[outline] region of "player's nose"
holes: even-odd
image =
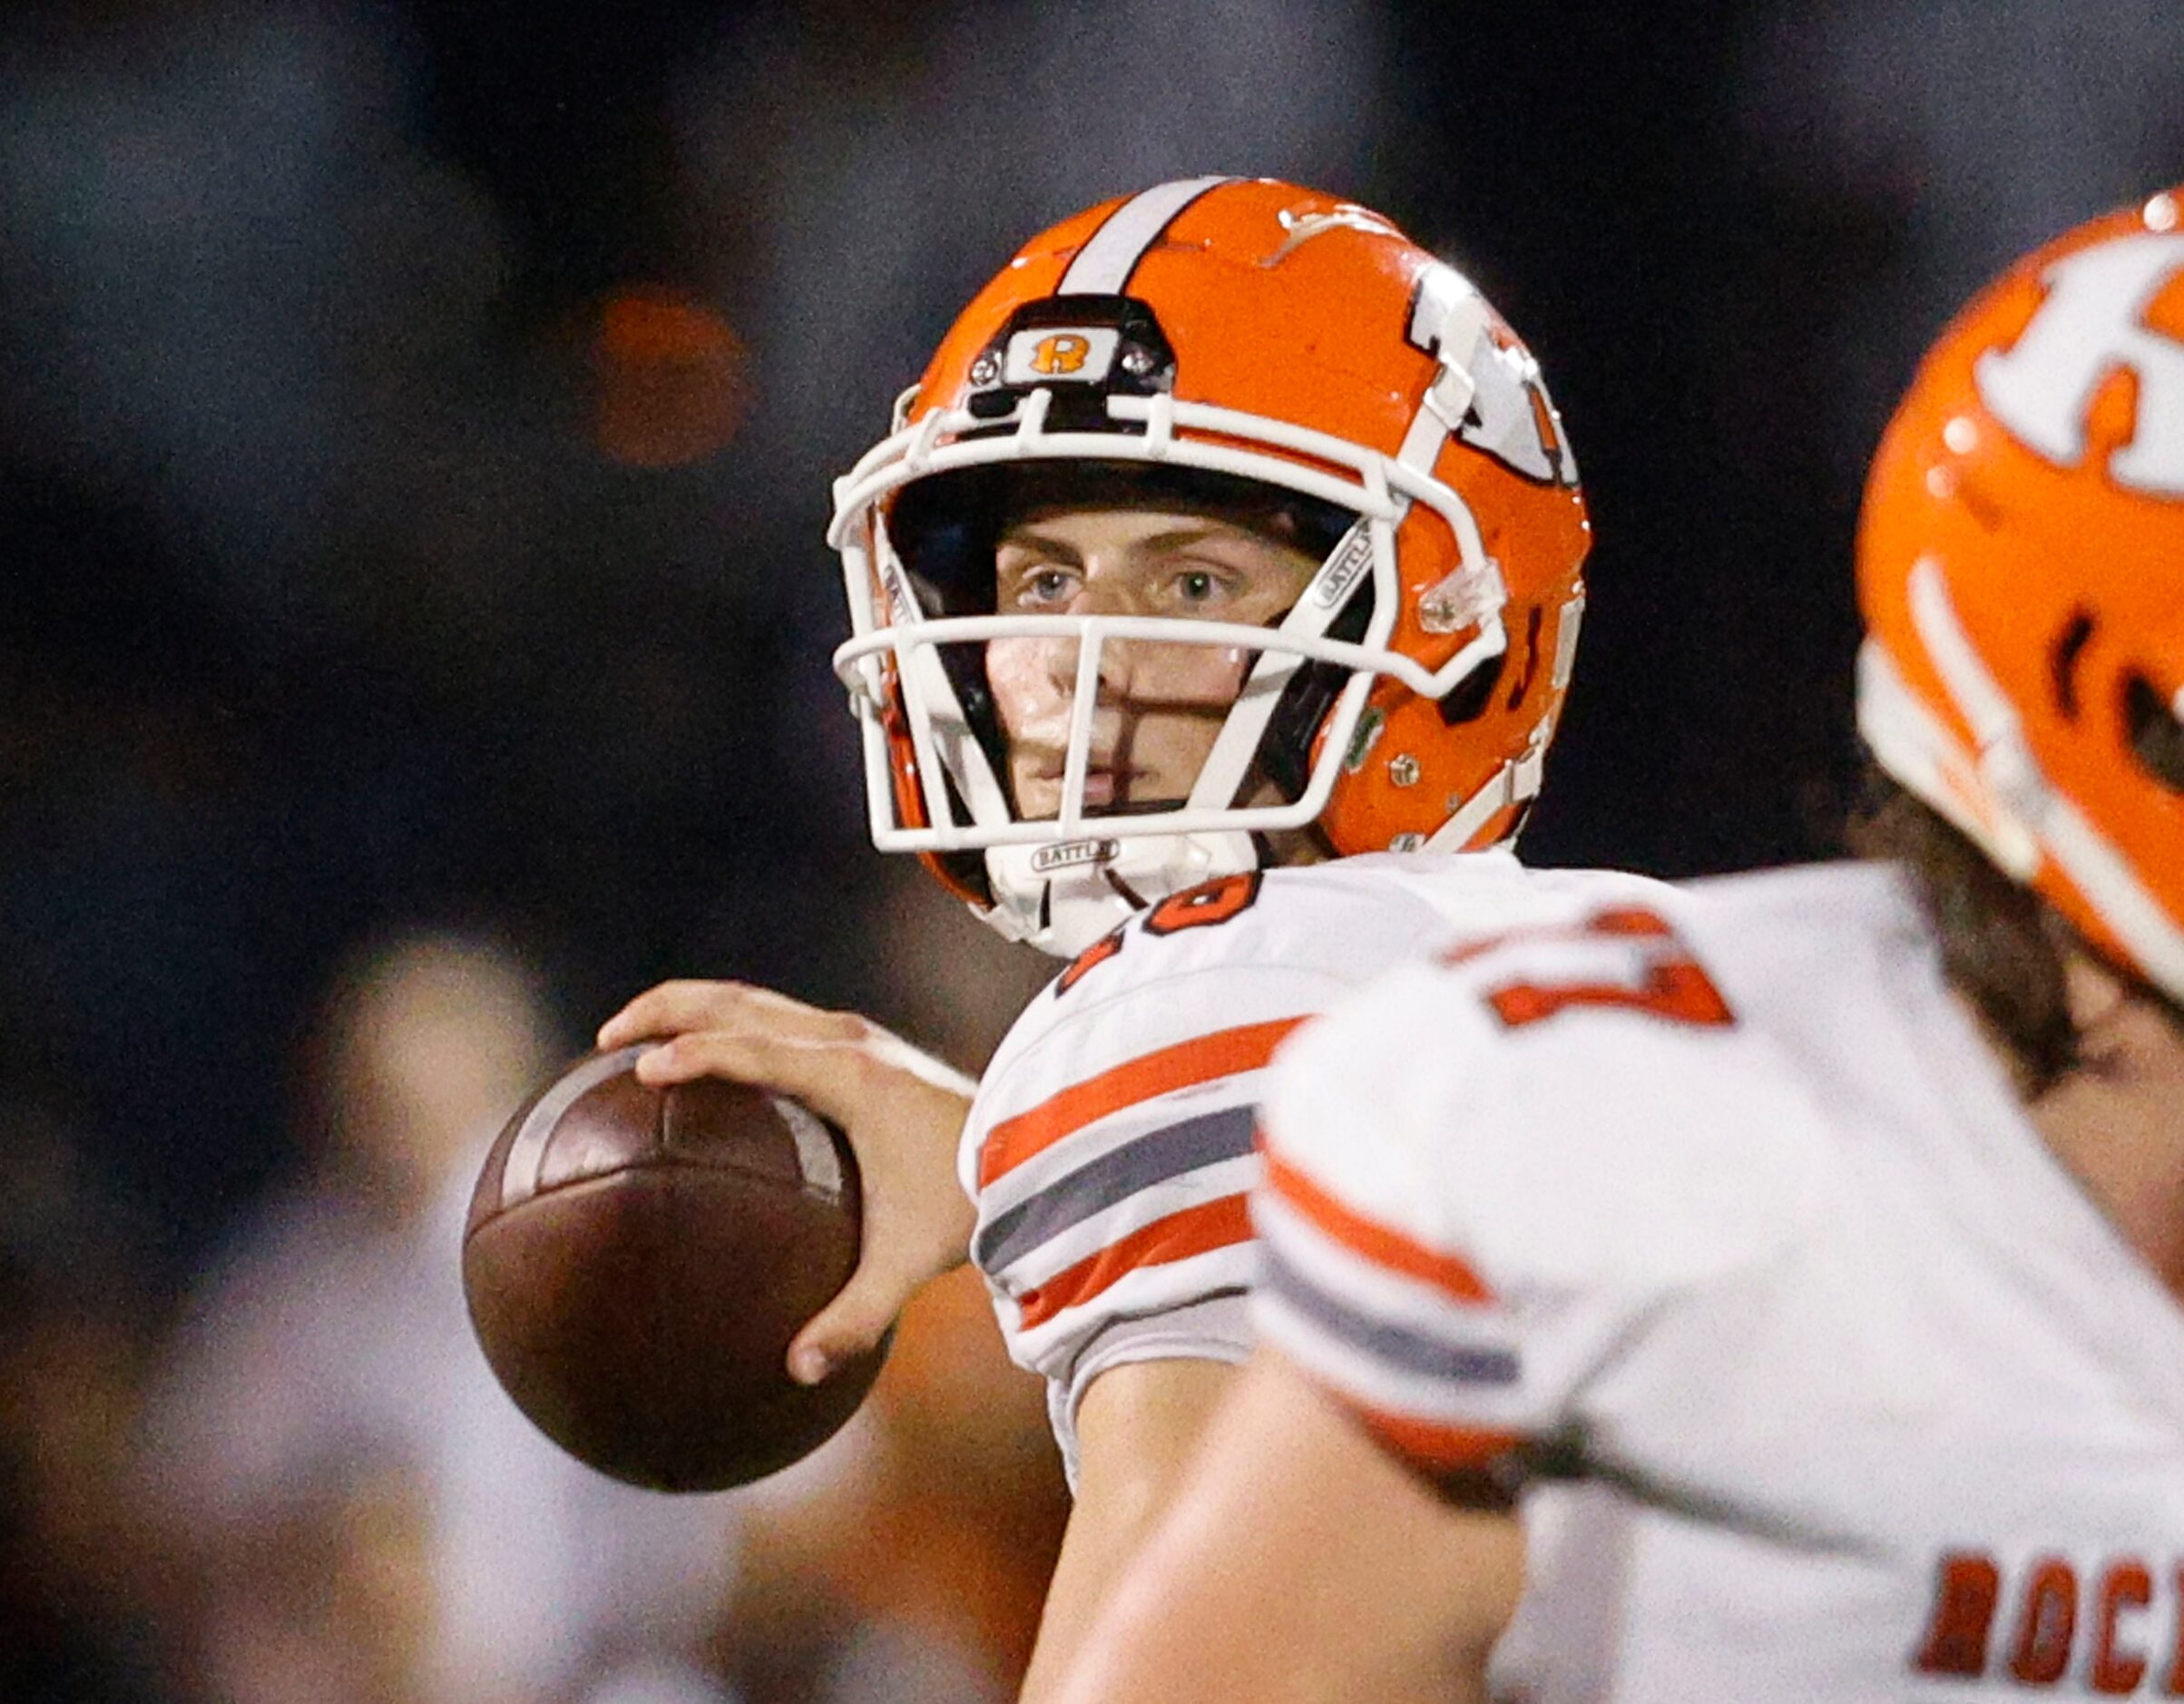
[[[1107,632],[1095,640],[1089,634],[1058,641],[1044,651],[1048,671],[1056,689],[1073,693],[1084,645],[1098,643],[1098,696],[1102,704],[1126,699],[1143,663],[1144,643]],[[1121,573],[1100,573],[1096,563],[1070,613],[1080,616],[1123,616],[1145,613],[1142,596],[1133,579]]]
[[[1090,637],[1058,641],[1044,652],[1050,679],[1058,695],[1066,698],[1074,696],[1084,645],[1098,643],[1097,703],[1108,705],[1127,701],[1143,673],[1146,642],[1107,634],[1095,640]]]

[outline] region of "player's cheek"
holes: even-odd
[[[1171,707],[1141,719],[1131,735],[1131,759],[1141,774],[1132,788],[1144,798],[1182,798],[1189,795],[1216,742],[1228,709],[1228,700],[1204,708]]]
[[[1063,682],[1074,681],[1075,647],[1067,641],[1041,638],[993,640],[986,647],[985,666],[987,679],[1004,732],[1013,739],[1041,738],[1057,740],[1065,729],[1071,692]]]
[[[1251,662],[1251,655],[1239,647],[1195,643],[1160,643],[1142,646],[1131,682],[1137,696],[1147,706],[1170,706],[1185,712],[1225,710],[1239,695]]]

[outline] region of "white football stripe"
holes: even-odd
[[[504,1207],[535,1192],[552,1132],[561,1118],[586,1092],[632,1066],[634,1060],[654,1044],[648,1042],[598,1056],[576,1067],[534,1105],[512,1143],[504,1167],[501,1197]]]
[[[799,1168],[806,1186],[839,1198],[844,1193],[847,1179],[832,1136],[816,1114],[795,1100],[785,1096],[769,1096],[772,1105],[788,1127],[796,1146]]]

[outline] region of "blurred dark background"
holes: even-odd
[[[326,1160],[308,1045],[344,965],[405,931],[437,930],[521,962],[559,1048],[664,974],[736,974],[875,1013],[976,1065],[1035,973],[866,842],[850,725],[825,662],[846,623],[823,531],[830,479],[867,446],[960,302],[1032,231],[1096,199],[1208,170],[1287,176],[1373,204],[1472,273],[1541,356],[1575,445],[1599,533],[1582,661],[1528,857],[1686,875],[1824,854],[1851,778],[1849,553],[1861,464],[1919,349],[1978,280],[2040,237],[2173,181],[2184,158],[2184,15],[2157,0],[1714,0],[1538,8],[1451,0],[718,0],[521,6],[507,0],[17,0],[0,18],[0,1055],[6,1457],[0,1567],[0,1697],[98,1699],[244,1694],[240,1683],[176,1679],[116,1512],[170,1324],[218,1252]],[[710,1658],[715,1683],[758,1697],[833,1693]],[[988,1655],[1005,1670],[1018,1633],[998,1610]]]

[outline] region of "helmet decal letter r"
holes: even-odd
[[[2130,437],[2108,460],[2109,476],[2127,489],[2168,496],[2184,496],[2184,343],[2143,323],[2147,307],[2184,269],[2184,236],[2150,233],[2123,237],[2057,261],[2045,275],[2049,294],[2013,348],[1983,353],[1973,370],[1981,400],[2014,436],[2050,461],[2073,467],[2086,457],[2089,416],[2101,387],[2119,370],[2129,370],[2137,379],[2136,422]]]
[[[1063,332],[1043,338],[1035,348],[1031,364],[1035,371],[1048,375],[1079,372],[1084,366],[1092,348],[1088,338],[1079,334]]]

